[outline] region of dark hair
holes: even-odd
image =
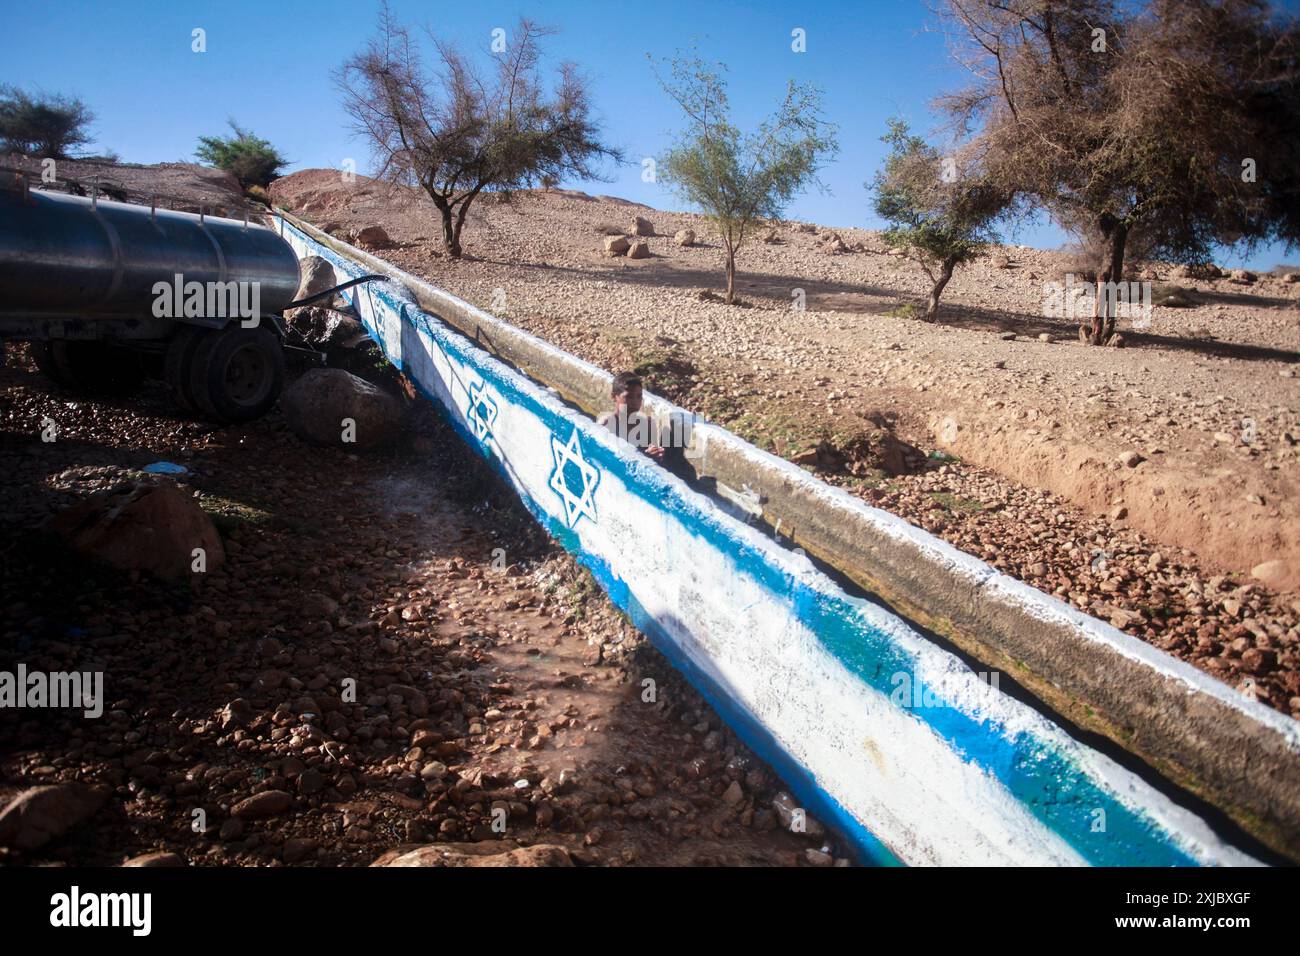
[[[611,386],[611,396],[618,396],[626,393],[633,387],[642,387],[642,381],[639,375],[632,372],[621,372],[616,374],[613,378]]]

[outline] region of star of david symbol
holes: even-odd
[[[572,529],[583,514],[595,523],[596,517],[594,494],[600,478],[599,470],[584,459],[576,425],[567,443],[562,443],[555,435],[551,435],[551,440],[554,468],[548,484],[564,501],[566,522]]]
[[[467,418],[477,438],[485,443],[490,443],[492,428],[498,413],[498,406],[489,393],[485,384],[480,381],[471,385],[469,389],[469,405],[467,411]]]

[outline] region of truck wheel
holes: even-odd
[[[137,390],[145,376],[140,356],[128,349],[105,342],[54,340],[47,342],[33,342],[31,353],[40,370],[56,384],[69,390],[113,396],[126,396]]]
[[[208,330],[200,335],[190,363],[190,388],[193,399],[200,410],[221,421],[240,422],[252,420],[266,413],[277,401],[283,386],[284,360],[279,341],[273,333],[262,327],[246,328],[234,324],[222,330]]]
[[[169,343],[165,358],[163,379],[172,389],[174,399],[178,405],[189,411],[200,411],[194,398],[190,382],[193,357],[203,334],[206,330],[192,326],[182,326]]]
[[[29,343],[29,354],[36,365],[39,372],[54,384],[62,388],[71,388],[72,384],[54,361],[50,341],[34,340]]]

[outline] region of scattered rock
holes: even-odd
[[[281,857],[284,863],[291,864],[300,862],[315,852],[319,845],[317,840],[309,838],[290,838],[285,840],[282,848]]]
[[[235,804],[231,811],[233,815],[242,819],[259,819],[275,816],[285,811],[292,805],[293,799],[288,792],[281,790],[266,790],[251,796]]]
[[[822,240],[820,246],[822,252],[826,254],[836,255],[846,253],[850,251],[848,247],[837,233],[832,232],[825,235]]]
[[[62,835],[94,815],[104,803],[108,795],[106,791],[78,783],[66,783],[29,788],[16,795],[0,813],[0,845],[20,850],[33,850]]]
[[[545,844],[522,847],[507,840],[486,840],[474,843],[436,843],[418,847],[400,846],[387,851],[370,865],[377,867],[571,867],[573,863],[567,850],[561,846]]]
[[[1285,590],[1291,585],[1292,577],[1290,570],[1285,561],[1275,559],[1258,564],[1251,569],[1251,576],[1265,585],[1275,590]]]
[[[1134,468],[1147,459],[1139,453],[1131,450],[1125,452],[1118,456],[1117,460],[1122,465],[1129,468]]]
[[[184,867],[188,865],[185,859],[177,853],[171,852],[153,852],[131,858],[123,863],[122,867],[141,868],[159,868]]]

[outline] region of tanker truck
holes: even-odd
[[[166,381],[180,405],[220,422],[239,422],[257,418],[275,405],[284,383],[285,309],[328,299],[341,290],[374,277],[363,277],[295,302],[300,267],[293,249],[272,229],[246,219],[224,218],[30,188],[25,177],[19,176],[0,187],[0,340],[26,340],[40,371],[66,389],[122,395],[131,392],[148,377]]]

